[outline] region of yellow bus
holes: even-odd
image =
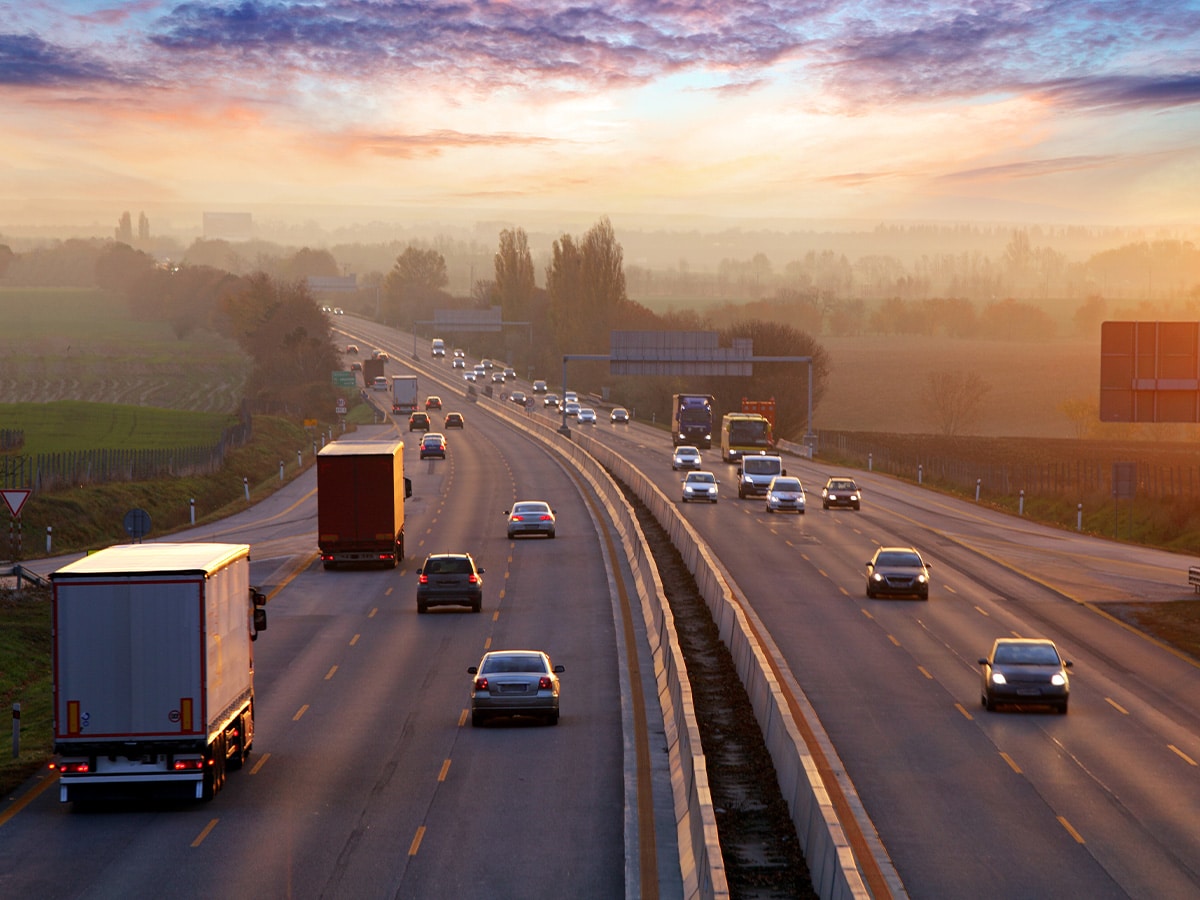
[[[721,447],[722,459],[729,463],[735,462],[748,453],[754,454],[773,450],[773,439],[770,422],[762,414],[740,413],[725,413],[721,423]]]

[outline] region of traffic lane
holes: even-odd
[[[835,547],[826,559],[822,555],[826,538],[834,545],[845,543],[849,530],[812,514],[784,521],[797,525],[789,545],[754,532],[768,529],[758,516],[741,513],[720,524],[731,546],[754,547],[752,558],[743,551],[732,566],[728,549],[716,550],[751,600],[818,713],[912,896],[962,896],[975,893],[1003,896],[1073,894],[1113,896],[1107,876],[1064,830],[1032,784],[1019,782],[962,709],[974,696],[953,687],[954,676],[962,673],[960,661],[922,646],[908,650],[910,637],[897,625],[907,618],[940,616],[942,601],[865,600],[860,573],[843,560],[862,556],[862,547]],[[843,565],[855,574],[852,583],[838,580]],[[1019,860],[1022,864],[997,870],[997,859]],[[771,516],[767,523],[780,531],[788,530]],[[746,504],[732,504],[740,513]]]
[[[540,895],[550,883],[564,896],[611,897],[624,891],[623,755],[614,625],[606,570],[588,510],[573,480],[533,442],[481,413],[468,425],[483,452],[507,470],[508,495],[475,502],[470,515],[486,533],[487,557],[496,558],[495,544],[506,554],[492,632],[454,669],[462,725],[448,769],[409,862],[399,895],[477,897]],[[489,648],[546,649],[555,663],[565,665],[560,724],[551,728],[531,720],[498,720],[480,728],[470,727],[467,715],[470,677],[465,671]],[[507,539],[504,513],[515,499],[546,499],[557,511],[557,538]],[[485,852],[463,854],[463,847],[482,847]]]

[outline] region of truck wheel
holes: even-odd
[[[240,770],[243,766],[246,752],[244,748],[244,714],[238,716],[235,727],[237,734],[231,738],[232,746],[232,752],[228,757],[227,768],[230,772]]]

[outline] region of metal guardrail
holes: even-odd
[[[1188,572],[1188,584],[1193,587],[1195,592],[1200,593],[1200,566],[1190,566]]]
[[[0,567],[0,577],[16,577],[16,586],[19,591],[22,587],[22,582],[27,581],[31,584],[38,587],[48,588],[52,585],[49,579],[30,569],[20,564],[13,564],[6,567]]]

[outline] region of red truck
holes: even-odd
[[[318,543],[321,560],[326,569],[353,564],[395,567],[404,556],[404,502],[411,494],[411,482],[404,477],[402,441],[363,441],[343,440],[327,444],[317,455],[318,508]]]

